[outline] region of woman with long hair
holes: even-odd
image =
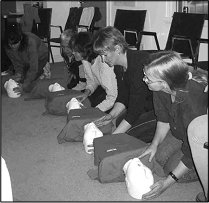
[[[165,162],[169,160],[172,155],[173,159],[169,161],[172,166],[169,172],[169,166],[167,166],[167,177],[158,181],[152,186],[151,191],[143,196],[144,199],[149,199],[157,197],[169,187],[176,182],[180,182],[181,178],[191,170],[194,166],[189,144],[188,139],[187,130],[188,126],[193,119],[199,116],[206,114],[208,105],[208,95],[204,91],[207,85],[207,74],[199,70],[195,70],[186,63],[183,60],[178,53],[171,51],[162,51],[152,55],[150,63],[144,67],[144,81],[152,92],[153,90],[153,98],[155,114],[157,118],[157,124],[155,134],[151,144],[139,158],[140,158],[148,154],[150,162],[154,157],[164,156]],[[174,147],[178,145],[181,147]],[[171,133],[168,135],[169,130]]]

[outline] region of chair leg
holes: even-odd
[[[50,62],[50,54],[51,56],[52,62],[54,65],[54,60],[51,47],[50,42],[51,41],[47,40],[48,48],[49,52],[48,50],[48,59]]]
[[[52,52],[51,46],[49,46],[51,57],[53,65],[54,64],[54,60]]]

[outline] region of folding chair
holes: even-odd
[[[60,30],[60,34],[64,31],[65,30],[67,29],[71,29],[76,30],[79,23],[83,8],[81,7],[71,7],[69,11],[69,14],[63,31],[62,26],[58,25],[50,25],[52,31],[52,29],[58,29]],[[60,48],[60,41],[61,43],[60,35],[58,36],[53,38],[50,38],[50,45],[51,47],[55,47]]]
[[[31,4],[25,3],[27,4],[23,4],[24,14],[21,20],[20,21],[20,22],[22,29],[23,32],[33,32],[33,33],[37,32],[36,25],[38,23],[40,23],[40,18],[38,12],[38,8],[36,7],[31,6]]]
[[[204,23],[205,18],[205,14],[189,13],[174,12],[166,45],[165,50],[173,50],[177,52],[181,53],[182,58],[187,58],[192,59],[192,64],[195,68],[196,67],[197,59],[196,60],[197,53],[198,39],[200,39]],[[154,36],[157,48],[157,50],[160,50],[159,42],[158,41],[156,32],[152,32],[142,31],[139,34],[141,39],[142,35],[147,35]],[[156,50],[149,50],[150,52],[154,52]]]
[[[202,38],[201,37],[198,41],[198,44],[196,52],[196,57],[197,65],[196,63],[197,67],[198,67],[204,70],[207,70],[208,72],[208,60],[206,61],[199,61],[199,53],[200,45],[204,43],[207,44],[208,44],[208,39]]]
[[[146,10],[127,10],[117,9],[114,23],[114,27],[115,27],[124,35],[127,42],[131,48],[133,47],[139,49],[139,47],[141,39],[139,38],[138,37],[138,33],[144,29],[144,24],[146,16]]]
[[[64,30],[69,29],[71,29],[77,32],[84,31],[91,31],[95,28],[94,27],[95,22],[99,20],[98,18],[99,17],[95,15],[95,11],[97,11],[95,7],[71,7],[69,13],[68,18],[66,22]],[[60,35],[54,38],[50,38],[50,42],[49,46],[52,47],[54,47],[61,48],[60,43],[61,42]],[[63,32],[62,26],[56,25],[51,25],[51,28],[57,28],[60,30],[60,34]],[[98,12],[97,13],[98,15]]]
[[[94,17],[95,12],[95,8],[93,7],[84,7],[83,9],[79,23],[77,26],[77,30],[78,32],[85,31],[91,31],[93,24],[92,26],[92,22]]]
[[[50,44],[50,38],[51,32],[50,28],[52,12],[52,8],[38,8],[38,14],[40,19],[40,23],[36,23],[36,30],[34,30],[34,33],[41,38],[44,43],[47,43],[48,49],[48,62],[50,58],[50,53],[53,62],[54,64],[53,55],[52,57],[52,52]]]

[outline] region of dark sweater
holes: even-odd
[[[149,59],[149,53],[145,51],[131,50],[127,50],[127,70],[118,76],[117,77],[118,87],[118,96],[116,102],[119,102],[125,105],[127,109],[127,114],[125,118],[126,122],[127,121],[131,126],[135,120],[143,113],[152,109],[153,109],[152,95],[152,91],[149,90],[147,86],[143,81],[143,75],[144,77],[143,70],[144,64],[148,63]],[[117,75],[119,74],[115,71],[116,75]]]
[[[39,37],[34,34],[29,32],[25,32],[25,33],[28,38],[28,47],[24,50],[22,51],[14,50],[7,48],[6,47],[6,52],[12,63],[14,67],[15,73],[19,73],[24,77],[24,81],[23,86],[25,91],[30,91],[32,87],[31,86],[32,82],[38,78],[43,72],[43,68],[46,64],[48,59],[48,50],[47,46],[43,43]]]

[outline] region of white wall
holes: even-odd
[[[144,31],[152,31],[157,33],[158,38],[161,50],[165,48],[166,40],[168,35],[170,24],[172,19],[171,18],[174,11],[176,11],[175,1],[131,1],[132,3],[127,2],[125,6],[122,2],[111,1],[108,6],[111,11],[111,16],[109,20],[108,18],[109,25],[113,25],[114,23],[115,15],[117,7],[118,8],[122,9],[139,10],[147,10],[146,18],[145,20]],[[156,49],[154,38],[150,36],[143,36],[142,41],[142,48],[147,49]]]
[[[52,15],[51,24],[54,25],[61,25],[63,29],[63,31],[69,14],[69,11],[70,7],[77,7],[81,4],[77,1],[47,1],[46,3],[46,7],[48,8],[52,8]],[[60,52],[59,48],[52,47],[52,51],[55,62],[63,60],[60,54]],[[60,35],[61,34],[59,29],[57,28],[52,28],[51,31],[51,37],[59,37]]]
[[[107,25],[113,25],[114,23],[115,15],[117,7],[118,9],[122,9],[139,10],[147,10],[146,18],[145,20],[144,31],[152,31],[157,33],[157,35],[161,49],[164,49],[166,44],[169,31],[172,19],[173,12],[177,11],[176,10],[176,1],[122,1],[118,2],[114,1],[109,1],[107,4]],[[156,45],[153,37],[149,36],[143,36],[141,44],[142,44],[141,48],[144,49],[156,49]],[[201,44],[200,49],[199,61],[200,60],[208,60],[208,44]],[[205,22],[202,34],[202,38],[207,38],[208,40],[208,21],[205,21]]]
[[[200,44],[199,59],[199,61],[208,61],[208,44],[204,43],[206,44]],[[201,38],[205,38],[208,39],[208,20],[205,20],[205,21],[202,33]]]
[[[173,12],[176,11],[176,1],[116,1],[107,1],[107,25],[113,25],[114,23],[115,13],[117,8],[126,9],[146,9],[147,13],[144,30],[148,31],[152,31],[156,32],[159,40],[160,48],[164,49],[166,44],[167,38],[169,31]],[[47,7],[52,8],[52,25],[60,25],[64,28],[68,15],[70,7],[75,6],[80,6],[80,3],[77,1],[47,1]],[[155,43],[153,37],[147,36],[143,36],[142,41],[142,45],[144,49],[156,49]],[[208,46],[206,43],[205,45],[201,45],[200,50],[200,60],[208,60]],[[53,54],[56,61],[61,61],[62,59],[59,52],[59,48],[53,48]],[[208,21],[206,21],[203,31],[202,36],[208,39]],[[57,35],[60,32],[52,30],[52,37]]]

